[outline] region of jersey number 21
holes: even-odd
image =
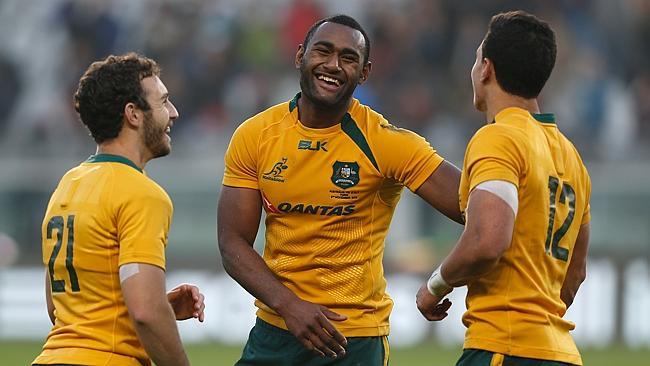
[[[73,265],[74,229],[74,215],[67,216],[67,225],[62,216],[55,216],[50,219],[47,226],[47,239],[52,239],[53,232],[56,230],[56,242],[52,251],[48,265],[52,293],[65,292],[65,280],[61,279],[55,281],[54,265],[63,243],[64,226],[67,226],[67,239],[65,262],[66,267],[70,281],[70,287],[73,292],[80,292],[79,282],[76,271]]]

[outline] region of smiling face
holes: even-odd
[[[364,62],[364,53],[365,41],[362,33],[357,30],[341,24],[327,22],[320,25],[307,45],[301,45],[296,56],[296,66],[300,71],[300,83],[302,95],[317,107],[343,107],[347,105],[357,85],[365,81],[369,72],[370,64]]]
[[[144,119],[142,133],[142,137],[145,147],[149,151],[153,158],[161,157],[167,155],[171,152],[171,137],[169,136],[170,130],[174,120],[179,116],[178,112],[169,99],[169,95],[165,86],[157,76],[153,76],[142,79],[141,83],[150,109],[144,113]]]

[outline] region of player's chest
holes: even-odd
[[[260,147],[260,158],[257,166],[259,186],[266,199],[281,210],[298,205],[307,206],[336,206],[356,203],[375,193],[379,188],[383,179],[364,152],[347,135],[337,135],[326,137],[307,137],[297,134],[288,134]]]

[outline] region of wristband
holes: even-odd
[[[433,295],[438,297],[442,297],[450,293],[453,288],[446,282],[442,276],[441,271],[441,266],[439,266],[431,275],[427,282],[427,288],[429,292]]]

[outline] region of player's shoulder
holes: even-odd
[[[292,112],[293,108],[296,108],[292,101],[286,101],[272,106],[258,113],[247,119],[238,126],[235,133],[258,134],[271,127],[278,124],[286,119],[287,116]]]
[[[371,137],[375,137],[372,135],[379,135],[380,138],[393,135],[398,136],[420,137],[417,133],[407,129],[399,127],[391,123],[380,113],[370,107],[359,102],[357,99],[353,99],[352,105],[349,111],[350,117],[359,128]]]
[[[157,201],[166,206],[171,206],[171,199],[165,190],[155,181],[146,174],[146,172],[140,169],[132,163],[126,161],[122,162],[109,162],[97,164],[97,168],[104,173],[101,178],[105,180],[106,186],[111,191],[111,199],[116,202],[133,201],[141,201],[145,202]]]
[[[522,139],[522,135],[525,135],[521,129],[515,126],[509,124],[495,123],[491,123],[483,126],[474,134],[470,142],[476,142],[519,141]]]
[[[520,128],[508,124],[490,123],[480,128],[471,138],[467,146],[466,153],[466,157],[471,157],[495,154],[500,155],[505,153],[511,156],[526,156],[528,148],[527,144],[529,143],[526,137],[525,131]]]
[[[346,117],[351,119],[360,129],[365,130],[375,127],[386,127],[390,125],[384,116],[380,113],[376,111],[369,106],[363,104],[355,98],[353,98]],[[347,123],[344,119],[343,124]]]

